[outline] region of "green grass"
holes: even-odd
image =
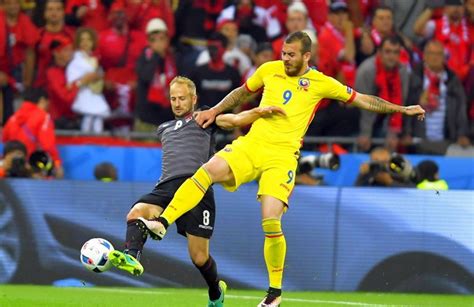
[[[125,306],[155,307],[180,306],[184,307],[207,306],[207,291],[203,289],[145,288],[107,288],[103,287],[61,288],[46,286],[0,285],[0,307],[19,307],[28,306],[41,307],[78,306],[90,307]],[[379,307],[388,306],[392,307],[399,306],[438,306],[443,307],[474,306],[474,296],[424,295],[361,293],[295,292],[285,292],[282,307],[299,306],[344,306]],[[263,295],[262,291],[228,289],[226,300],[226,306],[244,307],[257,305]]]

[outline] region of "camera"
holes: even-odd
[[[54,167],[53,161],[48,153],[42,150],[38,150],[33,152],[30,156],[29,161],[32,171],[36,176],[45,177],[49,177],[53,175]]]
[[[11,168],[7,170],[7,177],[9,177],[26,178],[30,176],[30,174],[27,168],[26,161],[24,157],[13,157],[12,161],[11,162]]]
[[[377,162],[373,162],[373,161],[369,163],[369,173],[373,175],[380,172],[387,172],[389,171],[387,166],[385,163]]]
[[[298,173],[307,173],[311,172],[315,168],[322,168],[331,170],[335,170],[339,169],[340,165],[340,158],[338,154],[332,153],[326,153],[318,156],[316,155],[311,155],[300,158],[298,164]]]
[[[395,153],[392,156],[389,163],[389,170],[392,175],[396,176],[403,181],[408,182],[414,183],[418,183],[419,179],[418,173],[416,168],[414,168],[412,164],[403,156]]]

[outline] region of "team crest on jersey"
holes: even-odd
[[[300,78],[298,81],[298,90],[302,90],[307,91],[310,85],[310,80],[307,78]]]

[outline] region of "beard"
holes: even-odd
[[[296,62],[292,65],[289,67],[285,65],[285,73],[289,76],[294,76],[298,75],[298,74],[301,70],[304,64],[304,61],[302,60],[297,62]]]

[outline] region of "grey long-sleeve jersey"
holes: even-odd
[[[191,176],[200,167],[212,157],[215,152],[215,137],[216,125],[211,125],[205,129],[201,128],[191,116],[185,118],[177,119],[163,123],[158,128],[157,133],[162,145],[162,173],[160,178],[158,184],[168,181],[172,179],[187,176]]]

